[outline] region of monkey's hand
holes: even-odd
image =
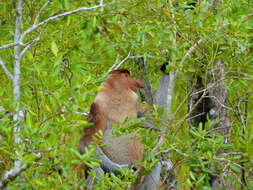
[[[133,168],[133,165],[131,164],[122,164],[122,165],[114,163],[113,164],[112,166],[104,165],[101,163],[100,165],[101,167],[105,173],[114,173],[115,175],[119,175],[121,174],[120,169],[123,168]]]
[[[149,128],[154,130],[161,131],[158,127],[154,125],[154,124],[150,118],[145,118],[145,120],[143,120],[140,124],[141,127],[145,128]],[[139,111],[137,114],[137,118],[141,118],[145,117],[145,113],[144,115],[143,113]]]

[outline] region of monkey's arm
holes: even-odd
[[[164,72],[166,72],[166,67],[168,64],[167,62],[163,64],[160,69],[162,72],[162,78],[161,78],[158,90],[155,96],[155,100],[154,103],[160,106],[158,107],[161,108],[162,108],[162,107],[166,109],[166,110],[168,109],[167,104],[168,92],[169,82],[170,76]]]
[[[169,79],[170,78],[168,74],[165,73],[167,64],[169,63],[165,63],[161,66],[160,70],[162,71],[162,75],[159,86],[158,90],[155,96],[153,94],[150,98],[149,96],[150,100],[153,96],[154,97],[153,102],[158,105],[159,105],[159,109],[163,107],[166,111],[167,109],[167,99],[168,95]],[[162,168],[160,161],[157,165],[153,166],[153,167],[150,173],[145,176],[143,181],[142,184],[135,188],[135,190],[157,190],[160,182],[160,175]],[[157,127],[153,124],[151,120],[147,118],[143,124],[147,125],[150,129],[151,128],[157,129]],[[140,113],[138,113],[138,117],[143,117],[144,115]],[[165,111],[163,117],[167,116],[166,115],[166,112]]]
[[[161,170],[162,167],[160,161],[157,165],[153,166],[151,172],[145,176],[143,181],[142,184],[136,187],[135,190],[156,190],[158,188],[160,180],[160,176]]]

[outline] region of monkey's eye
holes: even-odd
[[[128,77],[128,74],[125,74],[125,77]]]

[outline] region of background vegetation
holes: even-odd
[[[149,70],[149,77],[156,91],[161,74],[158,69],[166,60],[166,51],[171,53],[171,63],[167,68],[167,72],[174,71],[179,71],[175,84],[175,92],[173,98],[172,108],[174,112],[187,95],[190,78],[198,75],[203,76],[210,72],[215,73],[217,69],[217,61],[222,58],[225,62],[226,72],[226,88],[228,96],[229,117],[231,126],[230,141],[229,145],[223,145],[224,137],[218,133],[210,133],[208,126],[212,126],[212,121],[208,120],[204,130],[201,125],[194,128],[189,132],[190,125],[186,120],[181,128],[176,123],[187,115],[188,109],[187,100],[176,116],[174,123],[170,126],[166,141],[161,150],[171,149],[171,157],[174,164],[178,183],[178,189],[189,189],[194,185],[200,189],[209,189],[208,181],[210,172],[219,174],[223,172],[224,167],[220,167],[221,157],[232,173],[229,177],[235,190],[241,188],[241,172],[245,169],[247,189],[253,188],[252,171],[253,161],[253,125],[252,120],[253,96],[248,96],[248,103],[241,103],[242,114],[245,119],[245,126],[241,122],[236,105],[253,90],[253,21],[252,17],[253,5],[251,1],[225,0],[219,1],[218,6],[210,6],[211,1],[200,0],[193,8],[188,4],[192,1],[177,0],[172,2],[173,6],[166,0],[140,0],[118,1],[111,0],[103,2],[107,5],[102,8],[89,11],[81,12],[57,19],[47,24],[40,40],[27,51],[21,61],[21,96],[20,107],[27,110],[26,119],[20,132],[23,143],[18,149],[14,140],[14,126],[12,115],[0,118],[0,177],[7,170],[11,169],[18,157],[23,159],[30,167],[19,177],[9,183],[7,189],[79,189],[84,186],[84,181],[79,179],[75,168],[76,164],[83,162],[93,162],[90,153],[81,158],[77,151],[78,140],[83,133],[82,128],[86,125],[85,118],[81,113],[87,112],[98,90],[108,71],[117,59],[122,60],[131,52],[131,56],[143,56],[147,62]],[[13,42],[15,29],[15,13],[12,1],[2,1],[0,3],[0,46]],[[42,21],[51,16],[82,7],[89,7],[100,3],[93,0],[56,0],[49,3],[38,20]],[[0,115],[4,115],[7,111],[15,113],[15,103],[13,99],[13,83],[0,69],[0,104],[4,109]],[[22,30],[24,31],[32,26],[37,14],[46,1],[30,0],[24,0],[23,5]],[[132,176],[126,172],[125,181],[114,176],[107,176],[100,186],[125,189],[125,185]],[[14,52],[13,47],[0,50],[0,55],[9,71],[13,73]],[[147,131],[142,130],[147,151],[151,151],[157,141],[158,132],[149,133],[147,139]],[[133,76],[138,77],[140,73],[137,59],[129,59],[120,67],[130,69]],[[190,59],[186,60],[183,65],[179,64],[189,49],[201,39],[203,40],[192,54]],[[24,43],[36,38],[40,30],[36,30],[25,37]],[[227,151],[217,158],[217,153],[222,147]],[[33,152],[42,152],[42,158],[38,160]],[[198,174],[191,172],[189,168],[195,168],[201,169]],[[158,122],[159,117],[154,113],[154,122]],[[214,166],[214,170],[210,171],[210,164]],[[245,104],[248,108],[245,114]]]

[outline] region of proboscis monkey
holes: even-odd
[[[131,118],[136,119],[139,108],[138,100],[138,96],[136,93],[138,88],[143,88],[144,86],[141,82],[137,80],[130,77],[130,72],[125,69],[119,69],[110,72],[108,77],[104,83],[102,83],[102,87],[95,98],[94,102],[91,106],[89,115],[87,119],[89,122],[93,122],[95,124],[93,126],[84,129],[85,135],[80,139],[79,144],[79,152],[83,154],[84,147],[89,145],[93,138],[96,133],[100,130],[104,133],[106,126],[110,126],[111,123],[115,124],[119,124],[124,122],[127,117]],[[138,137],[131,135],[124,137],[116,138],[112,138],[111,132],[111,128],[107,129],[103,139],[103,143],[107,145],[103,150],[103,151],[107,157],[99,156],[102,160],[101,166],[104,171],[115,171],[114,168],[115,167],[114,163],[119,164],[130,164],[137,165],[137,162],[142,160],[143,156],[143,146]],[[101,149],[98,149],[97,152],[102,153]]]
[[[169,85],[169,75],[166,74],[166,65],[169,63],[164,63],[161,68],[162,74],[162,78],[161,78],[158,90],[155,96],[154,103],[159,105],[159,107],[164,107],[166,110],[167,106],[168,87]],[[143,182],[136,187],[135,190],[157,190],[159,185],[160,179],[161,165],[159,162],[157,165],[153,167],[150,173],[145,176]],[[108,158],[100,148],[96,150],[101,156],[98,158],[102,159],[102,163],[100,163],[101,168],[103,169],[102,172],[104,171],[109,172],[117,172],[117,170],[112,170],[112,169],[121,167],[119,166],[118,166]],[[85,141],[85,135],[80,141],[79,151],[83,153],[83,148],[85,144],[89,143],[89,141]],[[142,87],[144,85],[138,81],[138,83],[133,81],[134,82],[130,82],[130,84],[136,84],[134,89],[132,86],[132,90],[135,92],[138,87]],[[90,121],[97,119],[98,119],[102,116],[100,115],[95,114],[96,116],[93,120],[92,113],[89,117]],[[101,173],[101,169],[96,167],[95,171],[98,175],[98,177]],[[122,71],[116,71],[115,75],[118,72],[123,74],[124,73],[128,73],[130,72],[126,71],[120,70]],[[111,135],[107,135],[107,129],[106,129],[104,137],[108,137]],[[160,129],[152,125],[150,128],[158,129],[159,130]],[[93,181],[92,183],[87,182],[91,187],[92,185]],[[118,148],[116,150],[118,151],[120,147],[117,144]],[[110,122],[109,124],[108,122],[107,126],[111,126]],[[120,91],[125,91],[120,88]],[[108,80],[111,76],[109,74]],[[108,84],[104,86],[111,86]],[[152,99],[152,95],[151,97],[146,97]],[[119,90],[115,90],[116,93]],[[119,97],[116,94],[115,97]],[[112,77],[112,81],[113,79],[115,77]],[[111,127],[110,129],[109,127],[109,133],[110,131]],[[138,101],[136,100],[135,104]],[[147,126],[145,123],[144,126]],[[104,127],[101,129],[104,130]],[[106,87],[104,88],[108,88],[110,87]],[[96,109],[92,110],[95,111]],[[148,122],[147,124],[150,125]],[[95,113],[97,112],[92,112]]]

